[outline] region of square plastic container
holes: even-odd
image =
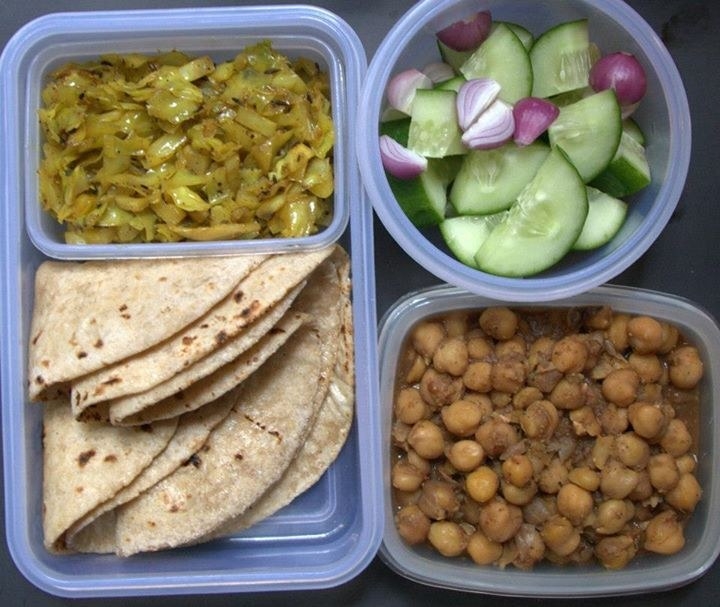
[[[2,266],[2,297],[0,301],[2,418],[6,538],[13,561],[30,582],[50,594],[73,597],[251,592],[332,587],[359,575],[376,554],[382,536],[380,444],[377,399],[376,315],[374,307],[373,245],[371,207],[363,203],[359,175],[349,152],[353,145],[355,107],[366,60],[358,38],[345,22],[330,12],[315,8],[287,6],[277,7],[94,13],[50,16],[29,24],[8,46],[0,61],[3,99],[3,144],[0,148],[0,181],[3,193],[0,208],[0,262]],[[31,180],[18,168],[29,148],[22,132],[34,110],[29,101],[37,87],[29,75],[39,76],[52,62],[112,50],[149,50],[171,46],[189,50],[225,53],[254,39],[271,38],[279,47],[325,61],[332,74],[340,146],[336,153],[340,207],[347,207],[349,226],[339,238],[351,255],[355,336],[356,401],[355,422],[339,458],[316,485],[276,515],[241,534],[202,545],[123,559],[108,555],[52,555],[44,549],[41,520],[42,490],[41,406],[27,402],[26,350],[33,299],[35,269],[46,257],[27,236],[23,202]],[[40,245],[63,258],[75,256],[40,229]],[[286,245],[272,243],[279,251]],[[341,222],[332,230],[341,231]]]
[[[688,169],[691,151],[690,113],[682,80],[670,54],[648,23],[622,0],[422,0],[402,15],[383,40],[369,65],[361,97],[359,122],[358,157],[364,185],[380,220],[402,249],[428,271],[444,281],[484,296],[521,302],[556,300],[583,292],[613,279],[641,256],[662,232],[680,199]],[[409,68],[419,69],[440,59],[435,32],[457,20],[464,19],[480,10],[489,10],[493,19],[515,22],[529,29],[535,36],[563,22],[587,18],[591,42],[597,44],[603,53],[625,51],[634,54],[646,69],[647,91],[634,116],[646,135],[648,160],[652,177],[650,185],[631,197],[627,217],[621,229],[609,243],[592,251],[568,254],[556,265],[538,274],[522,278],[495,276],[461,263],[450,253],[437,228],[416,229],[401,209],[389,185],[381,162],[378,142],[380,122],[387,107],[385,91],[391,77]]]
[[[349,108],[355,105],[358,85],[352,80],[354,64],[363,52],[352,31],[327,13],[312,7],[286,6],[225,9],[126,11],[46,15],[22,27],[8,44],[3,61],[2,103],[8,114],[10,131],[4,135],[16,145],[8,149],[6,160],[14,201],[25,206],[26,228],[33,244],[48,256],[61,259],[107,258],[253,252],[320,248],[338,239],[347,226],[350,204],[357,194],[353,185],[354,149],[346,135],[350,129]],[[272,40],[276,49],[291,57],[305,57],[317,62],[329,75],[333,119],[335,124],[333,218],[330,225],[316,234],[304,237],[203,242],[73,245],[64,243],[64,227],[43,210],[39,202],[37,169],[40,163],[42,136],[37,116],[41,103],[41,92],[51,71],[71,61],[88,61],[110,52],[136,52],[148,54],[179,49],[193,56],[208,54],[217,62],[232,59],[246,46],[267,39]]]
[[[442,285],[403,296],[384,316],[380,325],[379,352],[385,506],[385,532],[379,556],[396,572],[419,583],[449,589],[508,596],[574,598],[657,592],[686,584],[701,576],[710,568],[720,552],[720,520],[717,515],[720,504],[720,479],[717,468],[720,433],[720,417],[715,410],[720,400],[720,328],[710,315],[687,300],[656,292],[627,287],[603,286],[581,295],[548,304],[520,304],[521,307],[558,307],[610,305],[614,310],[635,314],[645,314],[673,323],[690,342],[697,346],[705,366],[705,373],[700,385],[701,392],[697,478],[703,490],[703,495],[685,530],[686,544],[680,552],[670,556],[641,554],[622,570],[609,571],[599,566],[557,566],[540,563],[531,572],[509,567],[503,570],[495,566],[480,567],[467,558],[446,558],[428,548],[410,547],[400,538],[394,523],[390,479],[391,460],[390,439],[396,368],[404,342],[413,326],[423,319],[455,310],[474,309],[503,304],[454,287]]]

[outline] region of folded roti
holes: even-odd
[[[112,419],[113,411],[111,406],[111,418],[116,425],[137,425],[160,419],[165,419],[194,410],[214,401],[246,379],[264,363],[307,319],[307,315],[299,312],[289,311],[252,347],[227,364],[221,367],[211,374],[196,382],[180,392],[174,394],[136,413],[123,418],[117,416]]]
[[[146,416],[141,413],[167,399],[174,401],[181,397],[184,390],[231,362],[260,342],[280,320],[290,307],[302,286],[298,286],[292,290],[280,301],[261,317],[217,349],[179,372],[172,377],[147,390],[114,399],[107,402],[110,422],[116,424],[132,424],[143,423],[153,416]],[[186,409],[175,408],[178,414],[199,406],[194,404]],[[143,421],[128,421],[136,418]]]
[[[275,513],[307,490],[318,481],[338,456],[347,439],[353,419],[354,405],[354,340],[351,303],[350,298],[349,263],[338,267],[340,283],[343,287],[345,301],[343,307],[343,324],[340,336],[340,346],[329,389],[308,437],[278,482],[271,487],[260,499],[249,507],[243,514],[228,521],[213,533],[213,537],[235,534],[254,525]]]
[[[77,422],[73,417],[67,400],[61,399],[45,403],[43,422],[43,516],[44,542],[49,551],[65,551],[64,534],[74,523],[129,484],[164,450],[174,433],[178,423],[177,418],[143,426],[124,428],[93,422]]]
[[[28,355],[28,387],[30,400],[48,400],[64,390],[68,381],[123,359],[156,344],[189,324],[227,296],[249,272],[264,260],[265,256],[234,256],[216,258],[70,262],[45,261],[37,270],[35,280],[35,294]],[[157,302],[156,293],[162,293],[162,302]]]
[[[180,416],[176,430],[166,447],[133,481],[104,502],[76,521],[66,532],[66,543],[70,549],[80,552],[115,552],[115,515],[113,511],[116,507],[133,499],[181,466],[192,464],[192,455],[202,447],[211,431],[227,416],[235,401],[231,393],[200,409]]]
[[[277,255],[267,259],[238,284],[230,294],[206,314],[167,340],[132,357],[89,374],[74,382],[71,388],[71,402],[75,416],[80,418],[85,410],[93,404],[146,390],[166,380],[219,347],[251,324],[285,296],[292,288],[300,283],[334,250],[332,246],[318,251]]]
[[[242,512],[282,475],[305,436],[315,415],[322,360],[319,335],[311,326],[305,325],[255,373],[241,385],[235,406],[224,420],[210,435],[206,443],[194,456],[194,465],[181,467],[135,499],[117,509],[116,531],[117,551],[121,556],[179,546],[207,534],[238,512]]]

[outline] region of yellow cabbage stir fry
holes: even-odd
[[[278,52],[266,41],[246,48],[232,60],[216,64],[207,56],[193,58],[177,51],[151,56],[137,54],[107,55],[94,62],[66,65],[55,71],[43,92],[39,118],[45,140],[39,174],[40,197],[44,208],[66,226],[65,241],[71,244],[194,241],[305,236],[327,227],[332,215],[334,133],[327,74],[308,58],[291,59]]]

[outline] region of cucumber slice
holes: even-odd
[[[511,277],[523,277],[536,274],[555,264],[569,251],[579,235],[586,219],[588,206],[586,188],[576,169],[560,149],[555,148],[551,151],[533,179],[523,190],[502,221],[493,229],[476,254],[475,259],[478,268],[492,274]]]
[[[513,104],[523,97],[528,97],[532,89],[533,74],[529,56],[523,44],[520,40],[506,24],[499,23],[491,32],[488,37],[463,64],[460,68],[461,73],[467,80],[481,77],[495,79],[501,86],[499,97],[507,103]]]
[[[639,143],[644,146],[646,141],[645,135],[643,131],[636,121],[632,118],[626,118],[623,122],[623,133],[629,135]]]
[[[443,163],[437,163],[432,160],[428,164],[428,168],[419,176],[413,179],[405,180],[398,179],[389,174],[386,174],[390,187],[398,203],[411,222],[418,227],[424,227],[438,224],[444,219],[447,202],[446,189],[447,185],[446,181],[447,176],[443,171]]]
[[[381,122],[379,127],[380,135],[387,135],[389,136],[403,146],[407,148],[410,124],[410,118],[406,116],[402,117],[402,118],[389,120]]]
[[[534,75],[532,95],[539,97],[548,97],[587,86],[594,52],[590,45],[587,18],[559,24],[540,35],[531,48],[529,53]]]
[[[434,88],[442,90],[448,90],[453,91],[457,93],[460,88],[466,81],[465,77],[460,76],[457,76],[441,82],[437,84]]]
[[[524,187],[531,181],[549,153],[549,146],[539,142],[523,147],[518,146],[512,141],[499,148],[488,150],[475,150],[468,153],[463,159],[462,165],[450,190],[449,199],[458,214],[467,215],[495,213],[510,207]]]
[[[611,196],[595,188],[587,186],[588,202],[588,213],[582,230],[572,249],[577,250],[591,250],[602,246],[608,243],[620,229],[624,222],[627,214],[627,203],[617,198]]]
[[[621,110],[613,91],[610,89],[591,95],[561,108],[557,119],[549,126],[548,133],[551,146],[562,148],[576,168],[585,182],[589,182],[607,168],[616,153],[621,139],[622,127]]]
[[[473,52],[472,50],[464,51],[458,51],[451,48],[438,39],[437,44],[440,55],[443,61],[453,67],[457,73],[458,72],[463,63],[471,56]]]
[[[651,174],[644,147],[631,135],[623,131],[617,151],[606,169],[602,172],[592,181],[592,185],[615,197],[623,197],[631,195],[646,187],[651,182]]]
[[[493,215],[458,216],[447,219],[440,223],[439,228],[442,236],[449,249],[458,260],[471,267],[477,267],[474,259],[475,255],[492,230],[502,219],[507,213],[501,212]]]
[[[495,21],[493,27],[499,23],[502,23],[511,29],[520,40],[525,48],[528,52],[534,43],[534,36],[528,29],[523,26],[513,22],[505,21]]]
[[[453,91],[433,89],[417,89],[411,109],[411,119],[408,138],[408,148],[428,158],[438,158],[455,154],[465,154],[467,150],[460,139],[462,135],[458,122],[456,103],[457,94]]]

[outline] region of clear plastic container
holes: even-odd
[[[345,86],[353,66],[348,62],[365,61],[364,52],[354,32],[334,18],[312,7],[281,7],[249,7],[220,10],[158,10],[142,12],[126,11],[46,15],[24,26],[8,44],[3,63],[3,103],[20,129],[12,139],[20,144],[7,155],[8,176],[13,182],[14,197],[25,206],[26,229],[33,244],[48,256],[61,259],[73,259],[237,253],[319,248],[335,241],[347,227],[350,203],[353,196],[354,151],[348,137],[336,136],[334,151],[335,175],[332,222],[328,227],[311,236],[291,238],[165,243],[75,245],[65,244],[63,226],[41,208],[39,203],[37,170],[40,161],[42,137],[37,117],[41,92],[51,71],[70,61],[88,61],[108,52],[139,52],[149,54],[177,49],[192,55],[209,54],[216,62],[231,59],[246,46],[265,39],[272,39],[275,48],[291,57],[303,56],[316,61],[329,74],[334,125],[340,135],[348,131],[350,104],[355,104],[353,85]]]
[[[690,114],[682,81],[670,55],[650,26],[631,7],[619,0],[570,0],[563,2],[552,0],[422,0],[402,16],[381,43],[369,66],[361,97],[359,121],[358,156],[363,182],[380,220],[402,248],[428,271],[447,282],[484,296],[515,301],[546,301],[574,295],[611,280],[638,259],[654,242],[669,220],[679,200],[688,170],[691,148]],[[412,225],[398,205],[386,180],[379,155],[378,126],[386,106],[384,91],[390,78],[400,71],[413,67],[420,69],[429,62],[440,60],[434,33],[450,23],[483,9],[490,10],[493,18],[515,22],[528,28],[536,35],[561,22],[588,17],[591,39],[605,52],[623,50],[635,54],[647,69],[648,91],[634,117],[646,133],[648,159],[652,174],[652,184],[633,197],[626,222],[614,239],[602,248],[582,254],[571,254],[555,266],[538,275],[522,279],[494,276],[466,266],[449,254],[436,230],[419,230]]]
[[[380,442],[377,403],[376,325],[371,207],[364,202],[359,176],[352,153],[357,96],[366,65],[363,49],[354,32],[336,15],[318,8],[285,6],[281,7],[170,10],[52,15],[28,24],[8,45],[1,59],[3,142],[0,152],[0,180],[3,203],[0,207],[0,262],[2,266],[2,297],[0,301],[2,418],[6,539],[14,562],[30,582],[50,594],[74,597],[252,592],[330,587],[346,582],[361,572],[375,556],[382,536]],[[35,110],[36,80],[51,64],[104,51],[154,50],[170,46],[191,51],[228,52],[254,39],[272,38],[280,48],[318,58],[332,71],[339,147],[336,155],[338,214],[348,213],[349,228],[342,230],[342,222],[321,237],[329,242],[339,238],[352,257],[356,377],[356,409],[353,429],[338,459],[317,484],[276,515],[241,534],[202,545],[123,559],[108,555],[53,555],[44,550],[41,524],[42,490],[41,406],[27,402],[26,359],[35,269],[46,258],[43,253],[74,257],[46,227],[35,226],[36,244],[27,236],[23,200],[31,189],[32,161],[24,172],[18,166],[26,162],[28,125]],[[292,245],[273,243],[277,250]]]
[[[710,568],[720,552],[720,520],[717,515],[720,504],[720,479],[717,468],[720,433],[720,418],[715,410],[720,399],[720,328],[712,316],[685,299],[656,292],[627,287],[603,286],[586,293],[549,304],[540,302],[521,306],[556,307],[610,305],[614,310],[635,314],[645,314],[673,323],[689,341],[697,346],[705,366],[705,373],[700,386],[700,399],[697,478],[704,492],[685,529],[686,544],[680,552],[672,556],[640,555],[624,569],[609,572],[600,566],[573,566],[561,567],[543,564],[531,571],[475,565],[469,558],[446,558],[427,548],[410,547],[401,539],[395,527],[390,486],[392,405],[398,358],[411,328],[423,319],[456,310],[483,308],[501,303],[446,284],[411,293],[397,301],[386,313],[380,323],[379,350],[385,505],[385,530],[380,556],[396,572],[417,582],[442,588],[498,595],[533,597],[591,597],[655,592],[687,584],[701,576]]]

